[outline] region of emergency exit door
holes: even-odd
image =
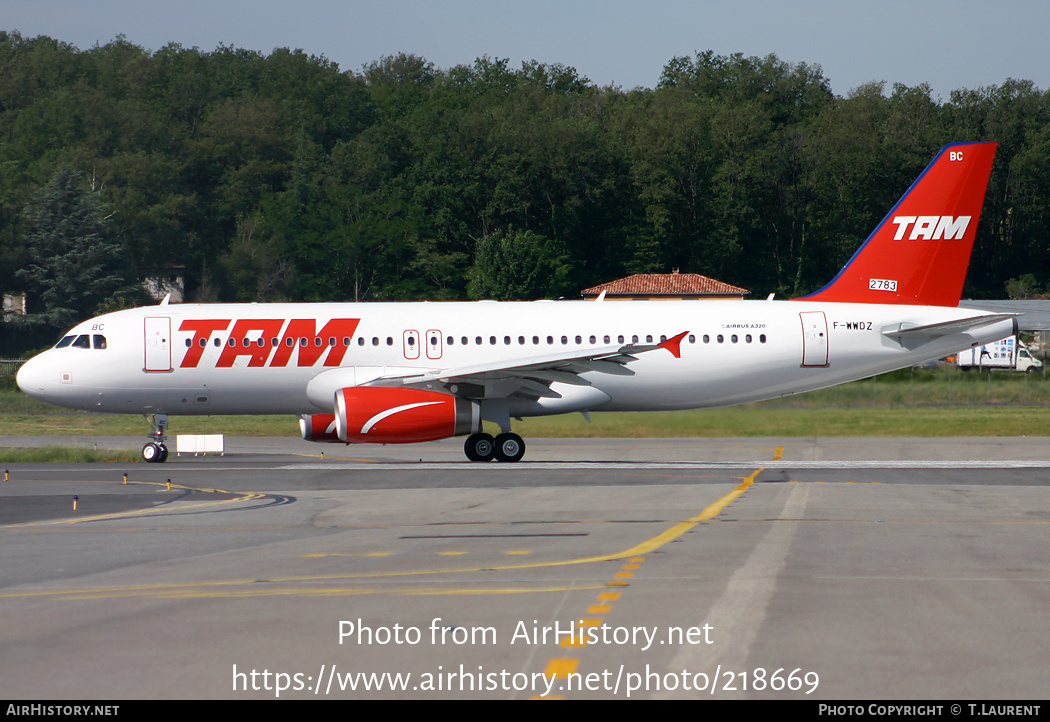
[[[829,365],[828,335],[826,318],[823,311],[800,312],[803,337],[803,357],[801,367],[825,367]]]
[[[148,372],[168,372],[172,370],[171,361],[171,350],[170,317],[145,317],[144,322],[144,370]]]

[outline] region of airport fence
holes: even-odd
[[[18,370],[25,361],[25,359],[0,358],[0,388],[4,389],[8,388],[15,389],[15,377]]]

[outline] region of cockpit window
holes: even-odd
[[[85,334],[77,336],[75,340],[73,341],[72,346],[78,348],[90,348],[90,336]]]
[[[96,334],[92,336],[93,346],[96,349],[107,349],[107,341],[105,336]]]
[[[70,345],[77,336],[69,335],[64,337],[56,344],[55,348],[62,348]]]

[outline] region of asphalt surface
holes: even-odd
[[[291,439],[229,439],[226,456],[171,457],[167,464],[4,464],[10,476],[0,487],[0,696],[7,699],[300,698],[558,698],[1035,699],[1045,698],[1050,662],[1046,621],[1050,591],[1046,538],[1050,515],[1050,442],[1044,439],[782,439],[531,440],[525,460],[515,465],[466,463],[460,441],[389,447],[322,446]],[[137,448],[140,439],[79,439],[100,448]],[[0,446],[50,442],[6,437]]]

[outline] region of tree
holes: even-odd
[[[111,237],[98,192],[84,190],[80,172],[62,169],[55,174],[50,182],[32,196],[24,212],[25,233],[24,240],[29,256],[29,264],[14,274],[25,286],[32,312],[26,318],[27,323],[63,329],[96,314],[101,306],[121,305],[121,298],[133,292],[122,267],[124,253],[123,244]]]
[[[564,291],[564,286],[569,267],[566,257],[558,252],[553,241],[531,231],[510,229],[505,232],[498,231],[478,240],[475,263],[468,271],[470,296],[475,299],[484,298],[499,300],[528,300],[556,296]]]

